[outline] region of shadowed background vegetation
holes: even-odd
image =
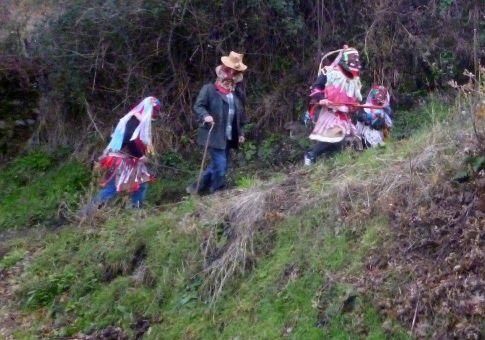
[[[484,51],[477,50],[482,14],[478,1],[444,0],[303,1],[299,0],[235,1],[139,0],[135,1],[53,0],[41,2],[8,0],[3,3],[2,54],[0,60],[0,117],[4,128],[0,130],[0,148],[4,159],[28,145],[46,145],[53,150],[60,145],[71,147],[82,159],[92,158],[109,135],[115,122],[144,96],[156,95],[164,101],[165,121],[157,127],[159,151],[186,150],[193,146],[194,121],[191,106],[198,90],[204,81],[212,81],[220,56],[234,50],[245,53],[245,62],[250,66],[246,76],[247,108],[252,125],[248,135],[258,140],[265,134],[280,130],[287,121],[294,120],[304,110],[308,87],[314,78],[321,53],[339,48],[345,43],[356,47],[360,51],[364,65],[363,73],[364,93],[374,81],[390,87],[394,105],[409,107],[416,97],[436,88],[442,88],[449,79],[460,79],[464,68],[474,70]],[[35,124],[24,123],[26,119],[35,119]]]

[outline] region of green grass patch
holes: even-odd
[[[23,307],[29,310],[47,308],[51,317],[61,325],[58,336],[72,335],[79,331],[85,332],[111,325],[120,325],[125,329],[130,329],[130,325],[139,317],[155,318],[159,315],[161,307],[168,302],[177,291],[182,291],[190,277],[188,273],[197,272],[197,235],[188,234],[176,228],[176,223],[170,216],[178,216],[192,209],[192,202],[188,201],[161,216],[153,216],[142,220],[136,212],[127,212],[110,219],[98,229],[87,229],[67,228],[56,235],[49,235],[45,240],[45,249],[30,267],[20,295]]]
[[[162,308],[164,322],[154,326],[148,338],[155,339],[162,337],[227,338],[253,338],[270,339],[283,337],[312,339],[329,338],[343,339],[368,337],[374,339],[383,339],[404,334],[398,327],[390,331],[382,328],[383,322],[369,300],[364,295],[357,298],[355,309],[348,314],[341,314],[340,309],[345,297],[354,291],[350,285],[338,282],[330,289],[325,288],[332,276],[340,272],[358,270],[368,250],[378,244],[386,220],[378,218],[372,221],[369,226],[357,239],[345,232],[338,233],[335,225],[321,222],[328,221],[330,206],[323,205],[321,209],[316,209],[290,219],[279,226],[275,248],[261,261],[250,275],[231,285],[218,303],[212,309],[196,298],[181,306],[174,303]],[[322,306],[320,290],[325,290],[324,311],[318,309]],[[322,324],[319,318],[325,314],[326,321]]]
[[[249,176],[245,175],[247,176],[243,176],[236,178],[235,183],[238,188],[244,189],[248,189],[254,187],[260,183],[260,181],[254,176]]]
[[[213,306],[209,306],[200,294],[201,280],[199,275],[202,264],[199,251],[200,244],[199,231],[187,233],[178,221],[183,214],[194,210],[194,201],[188,200],[172,210],[159,215],[140,220],[135,213],[126,213],[108,220],[105,225],[93,230],[71,228],[46,238],[44,252],[37,258],[29,269],[21,295],[24,307],[28,309],[47,308],[50,316],[61,327],[55,332],[59,337],[115,325],[120,326],[132,336],[131,326],[140,318],[152,320],[153,324],[148,339],[180,337],[211,338],[278,338],[283,336],[314,339],[360,337],[364,334],[377,339],[386,332],[376,311],[365,297],[358,296],[354,311],[344,315],[339,314],[340,305],[347,295],[353,292],[351,286],[341,282],[325,293],[325,310],[321,310],[321,291],[328,283],[330,277],[342,271],[358,270],[367,251],[378,244],[386,219],[374,219],[359,237],[343,231],[332,219],[331,202],[291,218],[279,225],[273,249],[260,260],[253,271],[228,285],[221,299]],[[136,278],[136,272],[142,262],[151,277],[145,280]],[[142,260],[132,269],[133,257],[142,246],[145,250]],[[326,323],[320,323],[321,315],[325,315]]]
[[[35,151],[17,159],[0,171],[0,190],[3,194],[0,203],[0,229],[34,226],[41,223],[49,224],[55,221],[57,209],[62,202],[71,205],[76,203],[83,189],[88,183],[90,179],[90,173],[84,165],[74,160],[60,165],[57,159],[53,156],[40,151]]]
[[[450,105],[450,99],[439,95],[434,94],[427,97],[425,102],[421,106],[416,109],[405,111],[397,111],[394,116],[394,126],[391,134],[392,138],[397,139],[407,138],[413,135],[418,130],[428,129],[429,127],[442,122],[450,115],[450,110],[452,109],[452,105]]]
[[[24,249],[18,248],[14,248],[4,255],[0,260],[0,270],[8,269],[9,268],[13,266],[23,259],[27,253],[28,252]]]

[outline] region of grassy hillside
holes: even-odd
[[[479,219],[483,175],[479,174],[483,167],[470,120],[435,100],[423,108],[407,115],[407,135],[413,123],[421,125],[410,138],[392,141],[385,147],[359,153],[348,151],[320,162],[313,168],[295,168],[263,181],[254,176],[237,182],[242,186],[217,195],[198,198],[187,197],[176,203],[150,207],[143,211],[123,211],[116,207],[101,212],[91,221],[82,225],[67,225],[56,232],[12,240],[3,244],[0,268],[8,284],[0,286],[7,294],[2,312],[16,314],[15,321],[0,320],[2,332],[15,338],[77,336],[160,339],[167,338],[210,339],[214,338],[267,339],[286,337],[298,339],[335,338],[403,339],[419,336],[455,335],[461,338],[479,336],[483,322],[483,301],[479,288],[484,276],[481,260],[484,231]],[[441,205],[448,210],[448,221],[430,218]],[[456,280],[452,289],[441,284],[457,273],[468,282]],[[458,204],[446,203],[444,196],[457,197]],[[457,294],[439,294],[443,289]],[[466,216],[461,210],[468,206]]]
[[[61,203],[71,206],[78,201],[89,181],[90,173],[84,165],[76,161],[65,162],[65,155],[51,155],[41,151],[34,151],[15,160],[0,171],[0,188],[2,195],[0,202],[0,231],[4,229],[32,226],[36,226],[40,223],[44,225],[59,225],[64,223],[61,217],[56,214]]]

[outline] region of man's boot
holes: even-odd
[[[225,189],[226,185],[225,176],[218,176],[211,184],[209,188],[209,191],[211,194],[217,191],[219,191]]]
[[[186,192],[191,195],[195,194],[199,194],[207,190],[211,182],[211,178],[210,174],[205,174],[205,176],[204,174],[200,180],[199,187],[198,189],[197,186],[197,180],[188,186],[186,188]]]
[[[304,156],[304,164],[305,166],[309,166],[313,165],[316,161],[316,158],[313,152],[311,151],[307,152],[306,152]]]

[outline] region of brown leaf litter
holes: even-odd
[[[484,268],[485,212],[485,180],[483,171],[474,175],[467,183],[460,184],[452,181],[454,172],[463,167],[463,161],[472,153],[481,153],[476,140],[468,134],[460,132],[454,134],[439,131],[429,133],[429,142],[423,150],[415,150],[407,158],[389,159],[388,164],[369,176],[352,177],[347,175],[352,165],[348,165],[346,171],[339,169],[331,170],[332,181],[327,186],[326,194],[333,192],[338,198],[336,219],[345,228],[362,235],[373,216],[388,216],[391,228],[386,234],[386,239],[373,248],[365,261],[365,270],[359,273],[343,272],[335,274],[338,281],[353,284],[359,292],[372,299],[385,319],[398,320],[411,335],[420,338],[440,338],[480,339],[483,335],[485,304],[485,272]]]
[[[478,339],[482,336],[485,307],[485,261],[484,242],[485,238],[484,207],[485,178],[478,176],[475,180],[464,184],[458,184],[444,178],[434,184],[424,183],[410,183],[404,190],[393,193],[391,203],[386,207],[391,223],[391,239],[369,257],[366,264],[366,270],[357,282],[361,290],[373,295],[382,313],[397,319],[417,337]]]

